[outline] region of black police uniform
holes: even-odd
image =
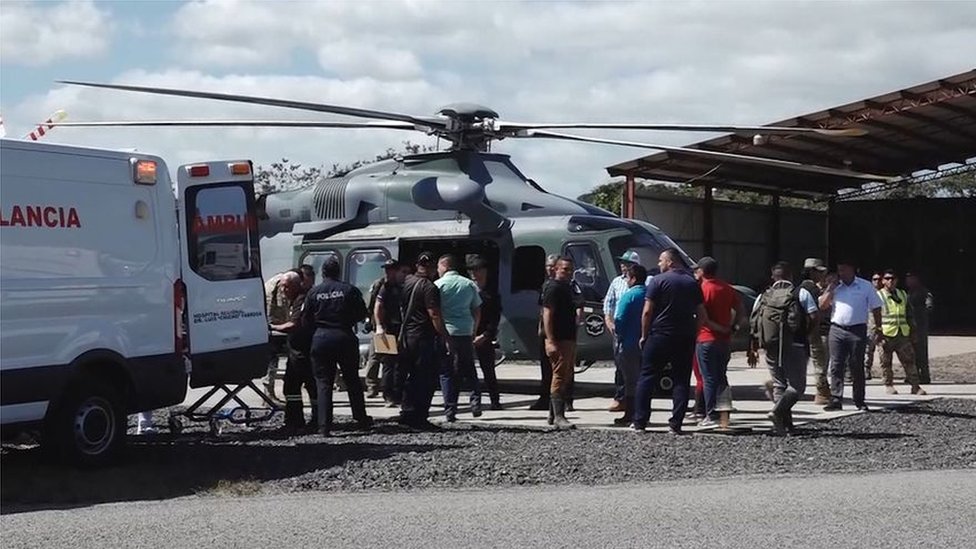
[[[363,297],[358,288],[347,283],[326,278],[323,282],[308,292],[303,312],[303,319],[307,325],[316,327],[311,346],[312,363],[318,389],[319,429],[322,434],[328,434],[333,424],[333,386],[337,365],[345,382],[354,419],[362,426],[368,426],[370,419],[366,414],[364,394],[358,372],[359,358],[358,340],[354,332],[355,325],[366,318],[367,312]]]

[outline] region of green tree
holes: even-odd
[[[391,148],[371,159],[364,159],[346,164],[334,163],[327,171],[323,166],[313,167],[304,167],[285,158],[266,167],[259,165],[255,168],[255,188],[257,193],[262,194],[298,189],[312,185],[322,178],[341,177],[358,168],[372,163],[401,156],[431,152],[436,150],[434,146],[416,144],[409,141],[403,141],[402,149]]]

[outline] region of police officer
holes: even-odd
[[[332,389],[337,367],[341,370],[346,386],[353,417],[361,428],[369,428],[373,421],[366,413],[364,393],[358,373],[359,355],[358,340],[354,332],[355,325],[367,317],[366,305],[358,288],[340,280],[340,265],[336,259],[329,259],[322,267],[323,282],[311,289],[307,295],[302,316],[305,326],[316,326],[311,348],[312,363],[318,390],[318,411],[319,433],[323,436],[329,436],[333,422],[333,394]]]

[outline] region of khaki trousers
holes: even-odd
[[[565,398],[570,396],[568,393],[572,384],[576,360],[576,341],[555,341],[556,352],[546,352],[552,367],[552,380],[550,388],[551,394],[559,395]]]
[[[918,386],[920,381],[917,369],[915,363],[915,356],[912,343],[909,337],[899,335],[894,337],[884,337],[880,345],[880,360],[883,377],[884,385],[893,385],[893,372],[892,367],[893,355],[897,355],[900,363],[905,371],[907,380],[912,387]]]

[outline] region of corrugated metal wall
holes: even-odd
[[[861,263],[863,274],[892,267],[903,276],[906,271],[918,272],[934,296],[936,304],[933,321],[934,328],[950,331],[970,332],[976,328],[976,199],[918,199],[842,202],[833,207],[830,230],[833,259],[852,257]]]
[[[860,264],[862,276],[869,278],[871,272],[891,267],[903,275],[907,271],[919,273],[934,295],[937,305],[932,327],[946,331],[968,332],[976,329],[976,199],[911,199],[907,200],[869,200],[836,203],[832,208],[830,223],[831,260],[849,256]],[[722,277],[734,283],[755,287],[765,282],[774,257],[775,214],[772,207],[714,201],[713,206],[713,255],[720,262]],[[703,254],[703,200],[642,194],[637,197],[636,216],[663,229],[695,259]],[[779,227],[779,258],[791,262],[798,274],[804,257],[826,257],[828,221],[825,212],[781,208]]]
[[[780,214],[779,256],[774,258],[775,215],[772,206],[754,205],[715,201],[713,205],[713,256],[719,261],[722,277],[734,283],[757,287],[767,281],[770,265],[781,258],[795,265],[797,272],[805,257],[825,257],[827,223],[826,213],[781,207]],[[656,225],[666,232],[695,259],[703,255],[703,201],[699,199],[681,198],[643,194],[637,197],[636,217]]]

